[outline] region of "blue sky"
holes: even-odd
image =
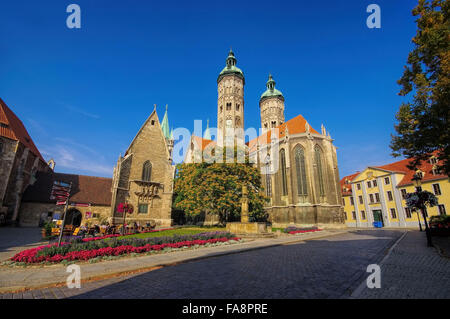
[[[390,155],[389,143],[398,107],[405,98],[397,95],[400,87],[395,83],[401,76],[416,28],[411,11],[418,0],[238,1],[146,1],[56,0],[30,1],[17,0],[0,2],[0,96],[22,120],[45,159],[55,158],[57,172],[110,176],[119,154],[123,153],[156,104],[159,117],[163,118],[165,103],[169,105],[169,121],[171,126],[193,129],[194,119],[210,119],[210,124],[216,126],[217,76],[224,66],[230,45],[246,78],[245,95],[245,127],[260,127],[259,101],[270,71],[286,99],[285,114],[287,120],[301,113],[317,131],[323,123],[335,141],[341,178],[369,165],[380,165],[395,160]],[[66,28],[66,6],[76,2],[81,8],[81,29]],[[371,2],[381,6],[381,29],[368,29],[366,8]]]

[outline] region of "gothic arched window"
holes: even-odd
[[[282,195],[285,196],[286,196],[288,192],[287,185],[287,180],[286,163],[285,150],[283,149],[281,149],[280,154],[280,161],[281,177]]]
[[[306,169],[305,158],[304,154],[304,150],[301,146],[297,146],[295,150],[295,161],[296,169],[297,185],[298,195],[307,195],[307,190]]]
[[[150,162],[151,161],[146,161],[143,165],[142,176],[142,180],[145,181],[151,181],[151,172],[152,166]]]
[[[325,195],[324,186],[323,176],[322,157],[322,152],[319,146],[317,145],[316,145],[314,150],[315,154],[315,165],[317,184],[320,196],[324,196]]]

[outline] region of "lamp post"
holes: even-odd
[[[425,205],[422,194],[421,184],[422,176],[420,173],[416,173],[412,179],[413,183],[416,188],[416,193],[419,199],[417,208],[419,208],[422,214],[422,216],[424,220],[425,226],[425,230],[427,241],[427,246],[429,247],[433,247],[432,243],[430,229],[429,230],[427,219],[425,213]],[[420,225],[420,220],[419,223]]]

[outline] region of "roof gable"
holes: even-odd
[[[44,162],[45,162],[41,154],[31,138],[22,122],[6,104],[0,97],[0,135],[7,138],[21,142],[24,145],[34,154]]]

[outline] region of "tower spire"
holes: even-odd
[[[209,126],[209,118],[207,121],[207,127],[204,133],[204,134],[203,138],[206,139],[211,140],[211,136]]]
[[[163,120],[162,121],[161,128],[163,133],[165,137],[165,138],[170,139],[170,131],[168,117],[168,106],[166,103],[166,109]]]

